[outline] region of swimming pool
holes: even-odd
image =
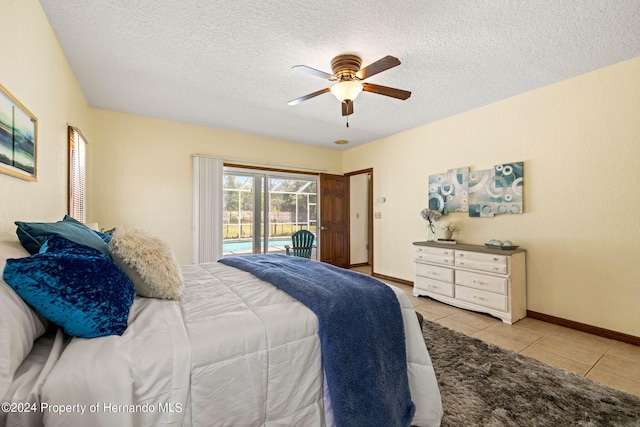
[[[223,253],[232,252],[247,251],[251,251],[253,247],[253,242],[250,240],[246,241],[227,241],[223,242]],[[291,238],[281,238],[279,239],[270,239],[268,246],[271,247],[288,245],[292,245]]]

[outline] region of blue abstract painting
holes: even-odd
[[[469,173],[469,217],[491,217],[497,214],[519,214],[523,212],[523,162],[498,164],[491,170],[474,171]]]
[[[469,167],[450,169],[448,172],[429,176],[429,202],[428,200],[429,209],[436,210],[445,215],[450,212],[465,212],[469,210]]]
[[[445,215],[451,212],[469,212],[469,217],[492,217],[497,214],[519,214],[523,212],[523,191],[524,163],[520,162],[497,164],[493,169],[473,171],[468,167],[452,169],[446,172],[429,176],[428,207],[432,210],[436,210]]]

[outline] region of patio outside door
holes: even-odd
[[[268,253],[285,253],[285,245],[291,245],[291,235],[298,230],[307,229],[316,235],[318,219],[317,198],[317,177],[312,175],[300,175],[278,172],[251,170],[225,167],[224,175],[223,218],[223,256]],[[312,259],[316,257],[314,249]]]

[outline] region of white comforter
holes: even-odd
[[[131,310],[128,328],[122,337],[113,336],[94,339],[73,339],[64,351],[44,382],[39,402],[44,425],[49,426],[294,426],[330,426],[333,422],[324,386],[316,317],[308,308],[273,286],[237,269],[217,263],[184,266],[185,294],[179,302],[137,297]],[[402,290],[393,287],[402,308],[406,332],[409,381],[412,398],[417,408],[413,424],[420,426],[437,426],[442,416],[442,406],[434,372],[410,300]]]

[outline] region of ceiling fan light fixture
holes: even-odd
[[[362,83],[355,81],[343,81],[338,83],[331,87],[331,93],[341,102],[350,101],[354,101],[358,95],[363,89]]]

